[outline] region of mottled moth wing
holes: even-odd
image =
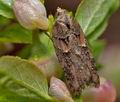
[[[96,71],[96,67],[95,64],[94,59],[89,48],[83,32],[81,29],[79,24],[73,18],[69,16],[65,10],[58,8],[57,11],[57,19],[55,24],[53,28],[53,41],[57,57],[58,57],[59,62],[63,68],[64,70],[65,75],[67,84],[69,89],[73,95],[80,95],[82,91],[86,86],[91,85],[97,87],[99,86],[99,77]]]

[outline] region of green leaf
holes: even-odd
[[[91,42],[98,39],[103,33],[107,27],[108,25],[108,21],[110,17],[113,13],[114,12],[118,9],[120,5],[120,1],[119,0],[115,0],[117,1],[114,1],[111,8],[109,12],[101,24],[100,23],[98,27],[96,27],[96,29],[92,32],[90,32],[92,33],[87,36],[90,42]]]
[[[4,29],[2,29],[2,31],[0,33],[0,42],[6,42],[21,43],[32,43],[32,31],[28,30],[24,28],[18,24],[13,24],[8,26]]]
[[[43,56],[47,55],[48,51],[47,47],[44,45],[45,44],[41,42],[40,39],[39,35],[37,36],[33,39],[33,43],[30,47],[31,49],[29,58],[37,60],[38,59]],[[38,37],[38,38],[37,39],[37,37]]]
[[[7,18],[14,18],[13,9],[12,11],[12,6],[13,0],[0,0],[0,15],[1,15]]]
[[[120,0],[114,0],[114,1],[111,8],[110,15],[117,10],[120,6]]]
[[[0,85],[0,102],[19,102],[17,101],[22,102],[40,102],[40,100],[34,98],[22,96],[23,95],[18,95],[18,94],[8,90],[9,89],[3,89]]]
[[[40,35],[40,38],[41,44],[42,42],[47,49],[47,55],[53,55],[54,51],[55,51],[54,48],[53,43],[49,37],[45,34],[43,33],[44,34]]]
[[[42,58],[41,57],[50,55],[50,51],[51,51],[53,46],[51,46],[51,42],[49,38],[43,33],[38,31],[39,32],[34,32],[35,34],[33,36],[33,44],[31,46],[30,56],[28,56],[32,59],[36,59],[35,60]],[[48,45],[49,46],[46,46],[46,42]]]
[[[53,100],[48,94],[48,88],[47,81],[43,74],[35,65],[31,63],[26,60],[21,59],[17,57],[5,56],[6,57],[1,57],[0,60],[0,86],[4,89],[6,89],[17,94],[18,95],[26,97],[30,97],[33,98],[41,100],[39,101],[42,102],[51,102]]]
[[[90,42],[97,40],[105,30],[107,28],[108,22],[106,21],[109,21],[105,19],[96,29],[95,31],[94,31],[89,35],[87,37]]]
[[[10,20],[2,16],[0,16],[0,27],[1,27],[8,24],[10,21]]]
[[[115,0],[83,0],[79,6],[76,13],[75,17],[80,24],[82,28],[86,35],[92,34],[90,33],[93,32],[103,21],[109,12],[112,6],[113,6],[113,2],[115,2]]]
[[[34,31],[35,34],[33,34],[33,43],[30,45],[25,46],[18,54],[18,56],[22,57],[23,58],[29,58],[35,60],[33,59],[37,60],[41,58],[41,57],[45,57],[48,56],[46,57],[53,55],[54,51],[54,49],[53,44],[51,40],[48,36],[43,33],[39,32],[35,33]],[[38,34],[39,33],[41,34]]]
[[[79,97],[75,99],[75,102],[83,102],[82,97]]]
[[[31,54],[31,45],[27,45],[24,47],[19,51],[18,50],[17,56],[18,56],[24,59],[29,59]]]
[[[101,54],[101,53],[105,47],[105,41],[101,40],[96,40],[91,42],[90,41],[90,45],[93,53],[94,58],[97,60]]]

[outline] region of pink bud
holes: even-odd
[[[52,77],[50,82],[50,86],[49,91],[50,95],[51,95],[56,98],[59,102],[74,102],[74,101],[71,96],[70,93],[67,88],[64,82],[59,79],[58,79],[54,77]]]
[[[104,79],[104,82],[102,77],[101,82],[101,84],[99,88],[91,88],[87,89],[84,91],[82,97],[83,95],[83,98],[84,102],[115,102],[116,96],[116,90],[110,81],[105,81]]]
[[[24,27],[28,29],[34,29],[39,28],[37,29],[47,30],[48,28],[48,21],[45,7],[44,6],[39,0],[15,0],[13,5],[13,9],[16,17],[20,24]]]
[[[115,102],[116,96],[116,89],[115,89],[110,81],[106,81],[103,85],[101,85],[99,89],[97,90],[99,90],[98,101],[99,102]]]

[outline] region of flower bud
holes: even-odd
[[[49,91],[50,95],[51,95],[56,98],[59,102],[74,102],[74,101],[71,96],[69,91],[68,91],[67,87],[64,82],[59,79],[58,79],[54,77],[52,77],[50,82],[50,86]]]
[[[43,30],[47,30],[48,28],[48,21],[46,13],[46,10],[43,4],[38,0],[15,0],[13,5],[13,9],[17,19],[22,26],[28,29],[34,29],[38,28]]]
[[[115,102],[116,98],[116,89],[115,88],[110,81],[107,81],[103,78],[101,78],[100,82],[101,84],[99,88],[90,88],[89,90],[89,88],[84,91],[82,95],[83,99],[84,102],[89,102],[87,101],[92,102]]]

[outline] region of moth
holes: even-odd
[[[73,17],[69,16],[66,10],[59,8],[57,9],[56,18],[57,16],[55,24],[53,28],[53,41],[55,49],[56,54],[58,58],[59,62],[62,67],[63,68],[68,88],[73,95],[76,96],[80,95],[82,91],[86,86],[90,86],[99,87],[100,82],[99,79],[99,75],[97,74],[96,67],[91,51],[88,46],[88,43],[81,28],[79,24]]]

